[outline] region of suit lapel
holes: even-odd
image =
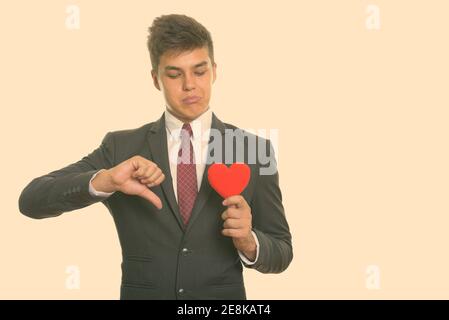
[[[186,233],[189,231],[197,218],[208,199],[212,190],[207,177],[207,173],[209,168],[211,164],[210,157],[210,148],[211,136],[208,144],[207,161],[202,178],[201,186],[193,207],[192,210],[191,216],[187,225],[186,229]],[[223,123],[216,117],[214,113],[212,113],[212,121],[211,128],[216,129],[220,131],[223,136],[225,132],[225,127]]]
[[[161,185],[166,199],[169,204],[171,211],[174,215],[181,229],[184,230],[184,224],[181,218],[177,201],[174,194],[172,178],[169,163],[168,154],[167,139],[165,127],[165,117],[164,113],[158,121],[154,123],[149,132],[149,143],[154,162],[157,164],[165,175],[165,178]]]
[[[179,207],[175,197],[168,155],[167,139],[165,125],[165,117],[163,113],[161,118],[153,124],[148,133],[149,143],[153,160],[161,169],[164,173],[166,177],[161,186],[166,199],[169,204],[171,210],[179,224],[180,228],[188,233],[208,199],[212,190],[207,177],[207,173],[210,166],[210,147],[211,137],[209,140],[207,157],[208,157],[202,179],[199,192],[195,201],[189,221],[186,227],[183,222],[179,211]],[[225,126],[212,112],[212,121],[211,128],[219,130],[223,136],[225,132]],[[224,155],[224,150],[222,154]]]

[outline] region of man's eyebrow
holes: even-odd
[[[166,70],[178,70],[182,71],[182,69],[178,67],[174,66],[171,66],[169,65],[164,68]],[[193,66],[193,68],[197,68],[202,66],[207,65],[208,62],[207,61],[203,61]]]

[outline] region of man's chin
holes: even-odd
[[[184,118],[190,121],[192,121],[194,120],[203,114],[207,109],[207,108],[202,107],[200,108],[191,106],[184,107],[184,109],[181,115]]]

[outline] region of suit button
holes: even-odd
[[[178,291],[179,294],[183,294],[184,293],[184,289],[182,288],[181,287]]]
[[[188,254],[189,250],[187,248],[183,248],[182,251],[182,252],[184,255]]]

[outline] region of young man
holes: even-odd
[[[24,215],[38,219],[52,217],[101,201],[109,210],[116,224],[123,253],[121,299],[246,299],[241,265],[266,273],[279,273],[287,268],[293,258],[290,231],[284,212],[277,170],[267,170],[266,162],[246,160],[251,172],[249,183],[242,193],[223,199],[211,187],[207,178],[207,171],[211,164],[211,148],[213,141],[217,147],[213,153],[225,155],[219,158],[224,164],[228,155],[234,163],[242,154],[233,144],[230,149],[225,140],[229,138],[243,141],[243,152],[258,151],[263,146],[268,147],[270,164],[276,163],[270,141],[246,133],[231,125],[221,122],[210,109],[209,104],[217,66],[214,60],[213,43],[209,32],[195,20],[184,15],[172,14],[156,18],[149,30],[148,46],[152,64],[152,76],[155,87],[165,95],[166,109],[161,118],[136,129],[108,132],[99,147],[76,163],[32,180],[21,193],[18,206]]]

